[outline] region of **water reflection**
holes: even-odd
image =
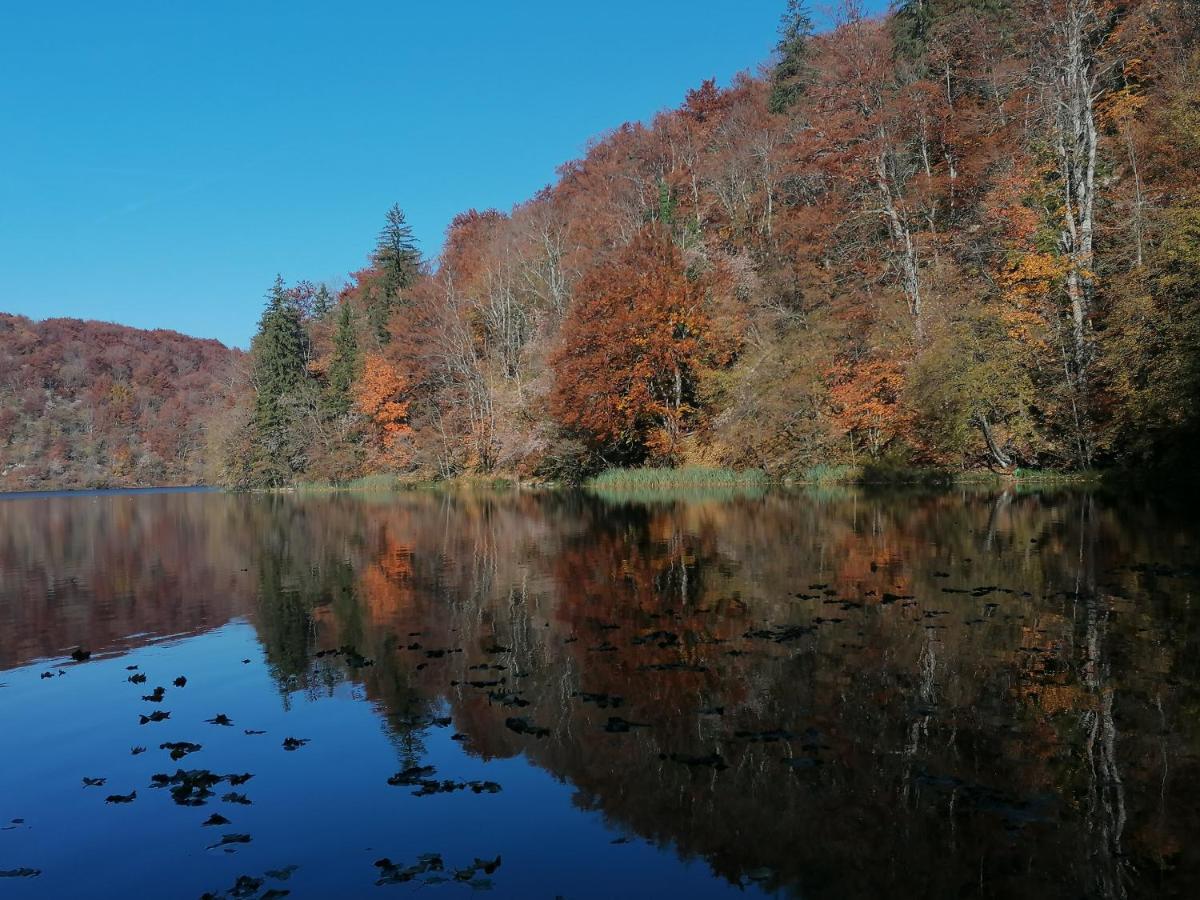
[[[689,893],[736,888],[810,896],[939,895],[1122,896],[1182,893],[1200,876],[1197,707],[1195,530],[1156,506],[1075,493],[878,495],[843,492],[646,503],[560,494],[248,497],[207,494],[10,501],[0,504],[0,660],[6,670],[83,645],[100,655],[246,620],[253,625],[282,709],[349,691],[384,721],[398,771],[421,766],[451,737],[487,780],[497,761],[522,758],[571,787],[579,814],[599,814],[615,840],[627,835],[712,870]],[[597,885],[573,880],[570,843],[556,864],[527,862],[527,877],[544,864],[566,896],[599,895]],[[654,886],[648,863],[616,873],[610,882],[639,897]],[[462,825],[492,799],[460,787]],[[535,800],[519,800],[516,836],[542,813]],[[511,860],[494,875],[496,890],[518,892]],[[335,723],[309,718],[314,747]]]

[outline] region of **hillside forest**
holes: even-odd
[[[770,64],[725,86],[707,80],[688,92],[679,107],[601,135],[547,187],[509,211],[470,209],[454,218],[437,259],[423,257],[399,204],[387,212],[366,266],[341,287],[276,280],[248,355],[160,333],[123,339],[122,350],[80,347],[78,326],[0,321],[0,395],[4,400],[3,484],[22,465],[79,483],[204,480],[240,487],[347,481],[373,472],[439,478],[480,473],[572,481],[611,466],[696,465],[761,469],[775,477],[804,477],[817,467],[870,465],[951,470],[1183,469],[1200,425],[1200,0],[905,0],[883,17],[866,16],[854,0],[842,4],[835,28],[818,34],[803,0],[787,0]],[[63,346],[57,366],[30,359],[28,334]]]

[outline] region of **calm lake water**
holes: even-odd
[[[1196,896],[1200,883],[1200,555],[1193,509],[1078,493],[861,493],[841,492],[623,499],[556,494],[265,497],[193,492],[0,499],[0,894],[6,897],[251,897],[462,896],[486,889],[500,897],[919,896],[1065,897]]]

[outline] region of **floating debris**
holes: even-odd
[[[107,797],[105,802],[108,804],[126,804],[131,803],[137,798],[137,794],[136,790],[126,795],[114,794]]]
[[[617,708],[624,704],[624,698],[617,695],[612,695],[605,693],[593,693],[580,691],[572,694],[571,696],[580,698],[584,703],[593,703],[601,708]]]
[[[227,834],[222,836],[220,840],[216,844],[210,845],[208,849],[212,849],[225,846],[247,844],[252,841],[251,836],[246,834]]]
[[[261,735],[265,735],[267,732],[264,730],[244,729],[244,734],[250,736]]]
[[[400,866],[393,863],[387,857],[377,860],[373,865],[381,870],[376,885],[380,886],[390,884],[404,883],[414,880],[417,876],[432,872],[444,872],[444,864],[440,854],[431,853],[419,856],[415,862],[408,866]]]
[[[524,718],[514,717],[510,717],[505,720],[506,727],[519,734],[531,735],[540,738],[550,735],[549,729],[532,724]]]
[[[517,694],[501,691],[489,691],[487,695],[489,699],[508,707],[517,707],[519,708],[529,706],[530,702],[521,697]]]
[[[0,877],[7,878],[31,878],[39,876],[42,870],[31,868],[23,867],[18,869],[0,870]]]
[[[186,741],[181,741],[177,742],[169,742],[160,744],[159,749],[169,750],[172,761],[178,761],[188,754],[200,751],[202,747],[201,745]]]
[[[223,802],[241,805],[252,805],[253,801],[248,798],[244,793],[231,792],[222,796],[221,799]]]
[[[697,672],[708,672],[707,667],[699,664],[689,663],[678,661],[673,662],[642,665],[638,667],[639,670],[654,671],[674,671]]]
[[[368,667],[374,665],[374,660],[365,657],[350,645],[341,647],[341,652],[343,655],[346,663],[349,668],[359,668]]]
[[[231,774],[226,777],[231,786],[239,786],[246,783],[254,777],[252,773],[246,773],[242,774]]]
[[[660,754],[660,759],[673,761],[691,767],[710,767],[718,771],[725,770],[728,766],[721,755],[715,752],[702,756],[676,753],[666,754]]]
[[[205,720],[206,723],[215,725],[228,727],[233,725],[233,721],[224,713],[220,713],[211,719]]]
[[[139,724],[144,725],[152,722],[157,723],[170,718],[170,712],[157,710],[148,715],[139,715]]]
[[[230,820],[218,813],[213,813],[208,819],[203,822],[203,826],[220,826],[230,824]]]
[[[735,738],[748,741],[754,743],[768,743],[795,739],[795,735],[783,729],[773,729],[759,732],[744,730],[735,731],[734,736]]]
[[[146,752],[147,748],[144,746],[133,746],[130,751],[131,755],[135,756],[140,755]]]
[[[783,625],[763,629],[751,630],[744,633],[743,637],[754,639],[768,640],[778,643],[784,643],[799,639],[816,631],[816,627],[809,625]],[[814,618],[814,622],[826,621],[819,618]],[[829,621],[842,621],[838,619]]]
[[[632,722],[619,717],[609,717],[606,723],[603,727],[605,732],[612,733],[627,733],[636,728],[642,728],[651,727],[649,723],[642,723]]]
[[[147,678],[146,674],[138,672],[128,677],[127,681],[133,684],[142,684],[146,682]]]
[[[169,787],[174,803],[184,806],[202,806],[215,792],[211,789],[223,781],[225,777],[206,770],[180,770],[171,775],[161,773],[151,776],[151,782],[153,787]]]
[[[165,698],[165,689],[158,685],[150,695],[143,695],[141,699],[146,702],[159,703]]]
[[[679,635],[673,632],[662,630],[658,630],[632,639],[631,644],[638,645],[653,644],[662,649],[680,646],[680,640]]]
[[[283,749],[286,751],[294,751],[304,746],[310,742],[310,739],[300,739],[292,737],[287,737],[283,742]]]
[[[87,650],[82,647],[77,647],[70,655],[71,659],[77,662],[83,662],[89,660],[91,657],[91,651]]]
[[[96,778],[84,777],[82,779],[83,786],[88,787],[100,787],[106,785],[107,778],[101,777]]]
[[[188,682],[188,678],[181,676],[173,680],[174,686],[178,688],[182,688],[186,686]]]

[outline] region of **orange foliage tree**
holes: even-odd
[[[567,431],[578,435],[597,449],[629,462],[649,457],[670,460],[676,456],[680,439],[700,413],[697,397],[697,377],[705,367],[728,362],[733,348],[721,347],[706,308],[707,282],[689,278],[681,254],[661,225],[644,228],[609,264],[596,267],[580,281],[575,304],[563,328],[563,341],[552,362],[557,378],[551,401],[553,413]]]
[[[396,447],[396,439],[409,432],[408,417],[409,401],[404,398],[407,382],[394,366],[378,353],[366,354],[361,376],[354,386],[354,400],[356,408],[367,418],[370,443],[384,455],[394,454]]]

